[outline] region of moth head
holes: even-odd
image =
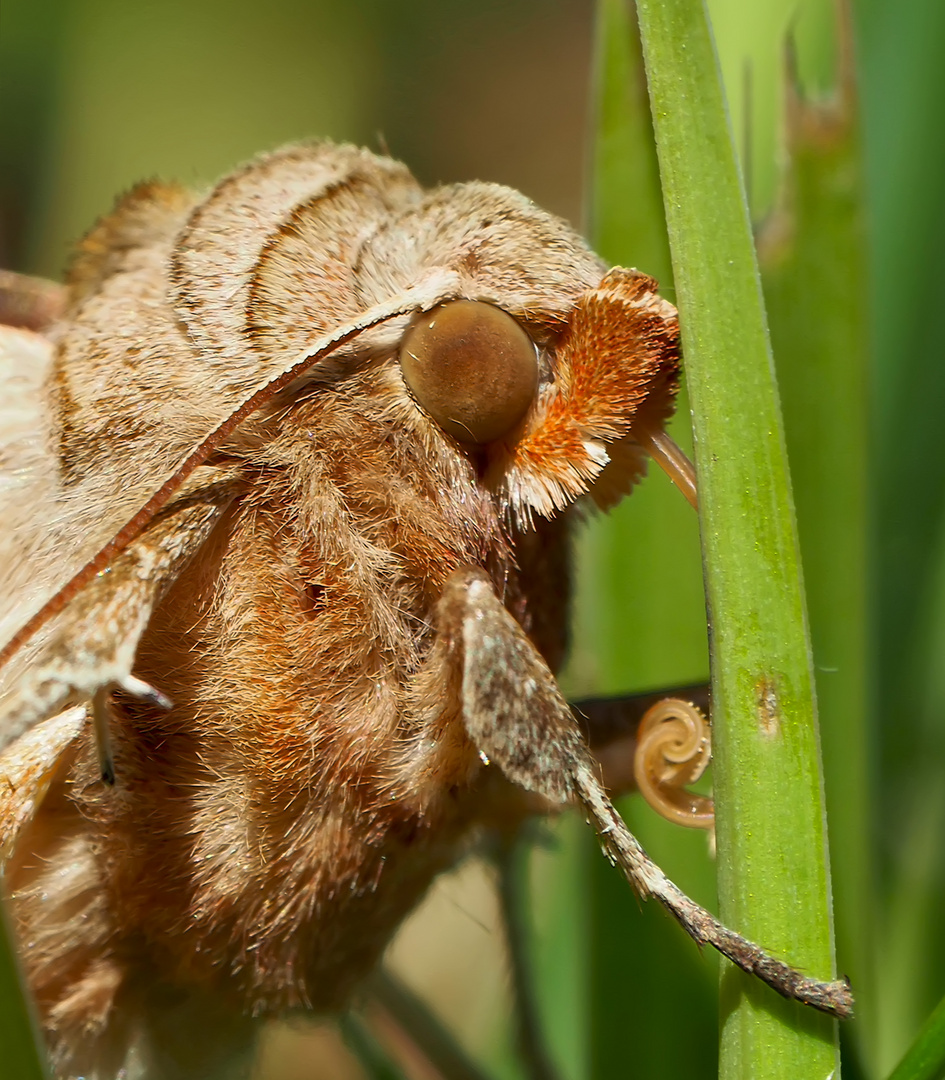
[[[672,412],[678,381],[679,341],[675,308],[657,295],[655,282],[641,273],[616,268],[575,298],[559,329],[534,320],[532,311],[511,312],[492,300],[449,300],[419,315],[401,339],[397,356],[401,378],[414,404],[461,452],[477,460],[482,481],[515,519],[527,521],[533,513],[550,517],[587,492],[602,508],[618,500],[644,472],[651,454],[685,490],[688,464],[662,430]]]
[[[500,440],[490,448],[487,478],[514,513],[550,516],[587,492],[602,509],[614,504],[644,473],[651,454],[666,467],[658,445],[667,444],[664,428],[673,411],[679,376],[679,331],[676,309],[658,295],[656,281],[636,271],[613,267],[596,285],[576,297],[561,333],[546,348],[551,372],[511,440]],[[680,477],[670,468],[670,476],[678,482]]]
[[[428,191],[363,235],[352,270],[362,303],[378,304],[395,295],[430,295],[390,351],[393,413],[429,445],[445,440],[475,464],[480,480],[513,519],[554,515],[585,493],[605,507],[619,499],[646,470],[650,433],[660,433],[672,411],[678,378],[679,340],[675,308],[658,296],[656,281],[633,270],[609,270],[566,223],[539,209],[518,192],[493,184],[469,183]]]
[[[467,472],[516,520],[553,515],[587,493],[604,506],[628,489],[645,468],[649,435],[660,432],[672,408],[677,376],[678,334],[675,310],[658,296],[655,282],[636,271],[607,269],[572,228],[513,190],[493,184],[468,183],[424,191],[402,165],[355,148],[312,143],[288,148],[246,165],[202,197],[151,184],[135,190],[91,233],[72,272],[70,308],[60,329],[54,380],[62,412],[59,436],[67,481],[107,487],[113,515],[83,529],[82,551],[92,553],[128,518],[146,520],[201,463],[228,457],[232,447],[254,449],[270,438],[270,419],[298,399],[300,387],[329,393],[367,370],[385,371],[369,404],[391,438],[415,439],[455,476]],[[103,465],[113,458],[135,463],[117,494]],[[83,492],[82,506],[102,503]]]
[[[649,456],[633,429],[660,431],[672,410],[678,367],[678,332],[675,309],[658,296],[654,280],[630,270],[610,271],[567,224],[505,186],[475,182],[423,191],[399,165],[349,148],[323,148],[313,155],[291,150],[264,160],[220,187],[226,203],[214,196],[195,210],[173,256],[178,314],[225,381],[247,387],[260,371],[283,368],[287,356],[307,353],[314,359],[300,379],[330,394],[347,383],[395,437],[415,438],[442,464],[470,469],[510,517],[551,516],[587,492],[602,506],[616,501],[644,471]],[[249,216],[244,209],[263,180],[288,192],[298,183],[293,205],[274,216],[255,257],[248,242],[235,243]],[[246,257],[246,295],[234,289],[233,266]],[[360,321],[365,330],[352,337],[347,329]],[[339,349],[322,351],[334,339]]]

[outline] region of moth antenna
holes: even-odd
[[[849,985],[844,981],[826,982],[806,977],[786,963],[770,956],[763,949],[726,927],[707,911],[689,898],[652,862],[610,802],[588,764],[582,763],[575,771],[575,780],[579,797],[592,818],[607,852],[641,896],[656,898],[699,945],[711,945],[742,970],[759,978],[784,997],[797,1000],[842,1019],[853,1016],[853,999]]]
[[[673,439],[664,430],[650,429],[642,425],[635,425],[632,429],[633,436],[646,450],[679,489],[693,508],[698,510],[698,492],[694,465]]]
[[[142,532],[158,512],[165,506],[186,480],[229,436],[247,417],[267,403],[310,368],[364,332],[396,317],[410,315],[424,308],[433,306],[454,295],[455,289],[430,291],[430,285],[413,288],[400,296],[396,304],[376,305],[361,318],[338,328],[326,342],[312,350],[308,348],[281,373],[257,389],[204,439],[183,461],[159,489],[123,527],[18,630],[0,651],[0,667],[7,663],[31,637],[68,605],[78,593]]]

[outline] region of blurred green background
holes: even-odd
[[[709,3],[754,218],[766,237],[766,290],[783,391],[814,632],[836,892],[839,963],[855,979],[861,1019],[843,1035],[846,1076],[886,1076],[945,987],[945,578],[945,455],[940,446],[945,397],[945,137],[945,7],[940,0],[859,0],[851,10],[860,106],[839,125],[798,140],[788,175],[784,37],[795,40],[800,85],[809,96],[823,99],[836,84],[836,14],[831,0],[715,0]],[[71,245],[122,189],[148,175],[206,184],[247,157],[289,140],[321,135],[390,150],[428,183],[478,178],[507,183],[592,232],[604,257],[653,271],[673,298],[640,70],[629,59],[627,91],[639,121],[622,146],[630,151],[626,197],[614,208],[593,197],[592,164],[607,163],[606,124],[591,92],[596,13],[590,0],[417,0],[406,6],[371,0],[299,0],[124,3],[114,0],[3,0],[0,10],[0,265],[57,277]],[[711,1076],[716,1072],[716,966],[650,906],[641,908],[577,821],[563,820],[535,856],[536,964],[551,1041],[566,1077]],[[649,688],[705,678],[707,661],[696,516],[656,475],[606,523],[596,520],[582,539],[574,652],[566,681],[574,694]],[[432,906],[411,922],[396,950],[397,963],[455,1026],[459,1036],[501,1075],[516,1075],[503,1025],[505,983],[488,875],[468,869],[442,883]],[[713,905],[713,870],[704,836],[671,828],[631,799],[624,808],[631,826],[670,875],[699,901]],[[281,1035],[266,1047],[269,1075],[287,1078],[359,1075],[328,1032],[305,1037]],[[824,387],[813,358],[828,335],[846,364],[840,384]],[[807,214],[785,217],[784,175]],[[823,502],[816,480],[836,475],[838,489]],[[805,248],[796,234],[803,225],[822,241]],[[675,433],[687,441],[684,408]]]

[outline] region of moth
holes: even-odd
[[[647,857],[614,809],[607,791],[628,786],[612,747],[628,732],[570,709],[553,678],[566,651],[570,532],[584,502],[606,508],[634,485],[652,455],[695,497],[690,470],[664,432],[678,381],[677,314],[644,273],[604,266],[571,229],[508,188],[477,182],[423,190],[402,164],[347,145],[299,144],[259,158],[201,194],[154,181],[134,188],[77,246],[64,291],[7,279],[2,359],[7,390],[0,425],[4,531],[3,765],[9,790],[0,807],[6,891],[26,970],[59,1076],[232,1076],[262,1018],[340,1010],[369,978],[398,924],[482,827],[513,830],[527,815],[577,805],[640,895],[656,897],[689,932],[784,993],[841,1016],[851,1008],[848,987],[807,978],[732,932],[682,894]],[[637,763],[639,785],[683,817],[695,806],[672,781]]]

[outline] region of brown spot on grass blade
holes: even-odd
[[[778,689],[778,679],[773,676],[764,675],[755,683],[756,697],[756,708],[759,728],[763,736],[769,739],[773,739],[779,737],[781,733],[781,710]]]

